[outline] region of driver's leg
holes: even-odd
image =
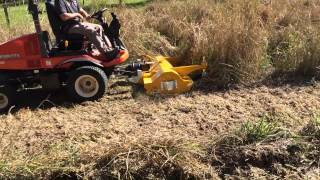
[[[98,24],[89,23],[85,22],[82,23],[85,24],[89,26],[93,26],[103,39],[105,43],[106,43],[108,47],[112,47],[112,44],[107,36],[105,35],[104,30],[102,26]]]
[[[68,33],[73,34],[80,34],[85,36],[90,40],[88,41],[92,42],[95,46],[100,52],[100,53],[104,53],[110,50],[104,42],[102,38],[99,34],[95,29],[94,27],[86,25],[87,24],[80,23],[73,26],[69,29]]]

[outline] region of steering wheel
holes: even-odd
[[[91,15],[90,14],[90,18],[94,18],[97,19],[102,18],[103,13],[108,10],[107,8],[103,8],[103,9],[96,12]]]

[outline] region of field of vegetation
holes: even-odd
[[[178,57],[180,64],[195,64],[205,60],[209,64],[208,77],[196,83],[192,92],[175,96],[147,96],[140,88],[127,84],[124,79],[111,79],[109,91],[101,101],[78,104],[70,103],[62,92],[33,92],[29,95],[21,94],[20,104],[7,114],[0,117],[0,178],[33,178],[56,179],[62,178],[95,179],[233,179],[241,178],[260,179],[320,179],[320,84],[318,80],[320,76],[320,0],[280,0],[276,1],[244,0],[156,0],[148,2],[132,2],[128,5],[109,7],[119,15],[123,28],[121,33],[133,59],[145,54],[159,54]],[[0,42],[34,31],[31,18],[26,15],[26,7],[15,7],[10,10],[13,14],[10,28],[6,27],[2,12],[0,18]],[[90,12],[103,7],[108,0],[92,1],[84,6]],[[50,30],[46,15],[42,15],[41,20],[44,29]]]

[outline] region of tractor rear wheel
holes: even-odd
[[[93,66],[84,66],[76,69],[72,72],[68,78],[67,83],[67,91],[72,100],[79,102],[88,101],[92,101],[100,99],[104,94],[106,90],[107,86],[107,77],[104,71],[101,69],[97,67]]]
[[[13,100],[15,92],[14,88],[13,88],[9,86],[2,86],[4,87],[0,87],[0,113],[4,113],[8,111],[12,104],[13,104],[14,100]]]

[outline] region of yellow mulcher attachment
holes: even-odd
[[[138,74],[135,78],[135,80],[131,79],[131,81],[134,81],[143,85],[145,89],[147,94],[153,94],[157,93],[164,94],[176,94],[183,93],[189,91],[192,87],[193,81],[188,75],[194,72],[202,71],[204,73],[207,68],[206,62],[200,65],[195,65],[174,67],[171,63],[175,63],[175,59],[167,57],[159,56],[153,57],[147,56],[148,60],[147,64],[149,64],[149,70],[138,70]]]

